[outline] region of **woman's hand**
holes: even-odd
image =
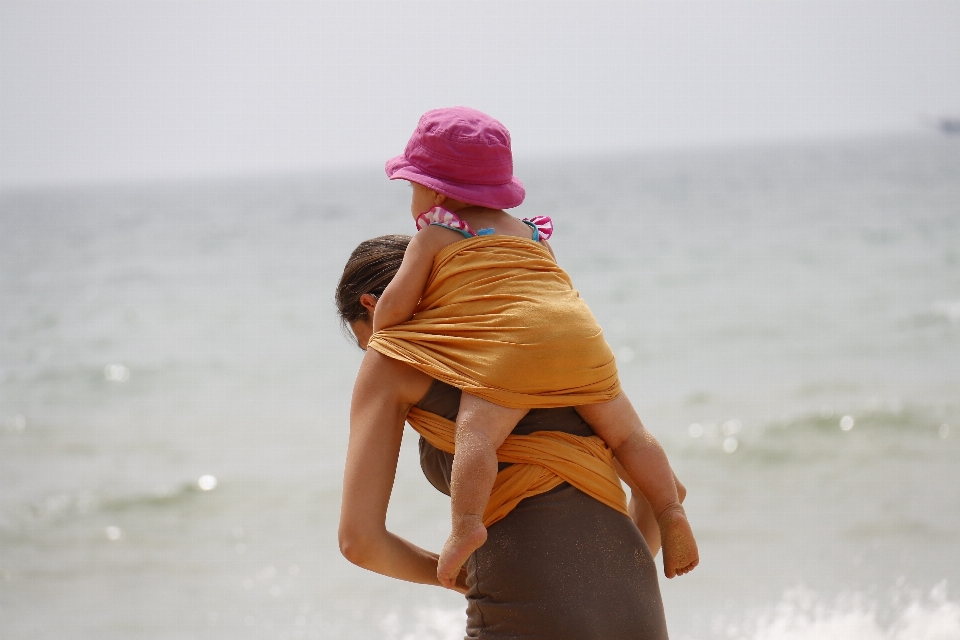
[[[467,570],[465,568],[461,568],[460,572],[456,580],[455,586],[452,589],[462,594],[466,594],[469,589],[466,583],[466,581],[468,574]]]

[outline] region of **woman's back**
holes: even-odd
[[[548,492],[522,501],[509,515],[489,528],[487,542],[468,560],[468,610],[467,638],[491,640],[522,639],[581,640],[587,638],[657,640],[668,638],[654,561],[638,529],[630,519],[565,483]],[[572,407],[532,410],[519,423],[513,433],[524,435],[537,431],[555,430],[587,437],[593,432]],[[449,483],[453,457],[420,440],[421,464],[431,484],[449,495]],[[417,407],[455,421],[461,392],[450,386],[436,381]]]

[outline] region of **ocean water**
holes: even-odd
[[[410,232],[407,186],[388,182],[376,166],[353,172],[242,180],[0,193],[0,638],[454,639],[463,635],[464,601],[457,593],[387,579],[351,566],[338,553],[336,534],[350,392],[361,354],[340,332],[331,297],[345,259],[357,242],[377,234]],[[556,253],[597,315],[618,357],[623,384],[689,490],[687,505],[703,557],[695,573],[661,583],[672,638],[759,640],[955,640],[960,637],[960,140],[921,136],[762,147],[680,151],[518,163],[529,197],[518,213],[554,216]],[[412,432],[401,454],[387,526],[423,547],[439,551],[448,526],[448,503],[420,474]]]

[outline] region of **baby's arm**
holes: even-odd
[[[374,311],[373,328],[376,331],[407,321],[413,316],[421,297],[432,269],[434,258],[443,247],[450,243],[452,233],[444,228],[430,226],[419,231],[411,240],[406,250],[399,270],[380,298]]]

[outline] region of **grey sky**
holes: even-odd
[[[960,113],[960,2],[725,2],[529,2],[523,1],[349,2],[37,2],[0,2],[0,186],[272,172],[358,164],[377,166],[401,149],[423,110],[462,103],[491,113],[511,128],[516,153],[525,157],[668,146],[806,138],[919,129],[921,117]]]

